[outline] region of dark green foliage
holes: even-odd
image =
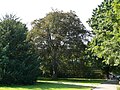
[[[27,32],[28,31],[25,24],[22,24],[19,20],[19,19],[12,15],[7,15],[1,19],[0,24],[0,83],[5,84],[33,84],[36,80],[38,75],[39,67],[39,63],[37,59],[38,58],[36,54],[35,56],[35,51],[31,43],[30,43],[26,40]]]

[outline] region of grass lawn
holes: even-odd
[[[117,90],[120,90],[120,86],[119,87],[118,85]]]
[[[105,79],[91,79],[77,78],[60,78],[57,80],[56,81],[57,81],[61,82],[59,81],[64,82],[71,82],[76,83],[89,84],[99,84],[106,81]],[[49,78],[42,78],[39,80],[48,81],[55,81],[53,80]]]
[[[38,82],[34,85],[20,86],[13,86],[15,85],[11,86],[4,86],[0,85],[0,90],[91,90],[92,88],[93,87],[86,86],[74,85],[64,84],[58,83],[60,84],[52,83],[42,82]],[[89,80],[91,79],[85,79],[73,78],[69,79],[71,78],[68,78],[64,79],[60,79],[56,81],[72,82],[75,83],[77,82],[78,83],[90,84],[88,83],[92,84],[90,83],[95,84],[99,84],[105,80],[97,80],[93,79]],[[45,82],[45,80],[48,81],[52,81],[49,79],[44,79]]]
[[[0,86],[0,90],[91,90],[91,87],[87,87],[74,85],[58,84],[46,83],[38,83],[34,85],[22,86]]]

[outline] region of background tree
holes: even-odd
[[[57,73],[62,71],[61,70],[60,67],[66,63],[71,61],[72,62],[76,62],[80,61],[80,57],[82,56],[83,51],[84,51],[86,46],[85,45],[83,42],[86,41],[86,36],[88,33],[88,32],[80,20],[75,13],[71,11],[72,12],[65,12],[67,13],[60,11],[54,11],[49,13],[43,18],[38,20],[34,20],[32,24],[33,26],[32,30],[29,33],[28,37],[33,41],[37,48],[39,52],[41,59],[42,57],[43,62],[41,62],[41,67],[43,70],[47,70],[45,66],[50,66],[47,68],[52,68],[50,69],[49,69],[52,74],[52,77],[55,78],[57,77]]]
[[[33,47],[32,49],[32,44],[31,44],[26,40],[27,32],[28,31],[25,24],[23,24],[18,20],[20,19],[15,17],[17,16],[9,15],[7,15],[1,19],[0,24],[0,83],[7,84],[33,84],[37,78],[38,73],[39,69],[39,63],[35,54],[35,51]]]
[[[88,22],[91,27],[92,27],[94,36],[90,46],[92,52],[100,58],[101,58],[105,59],[102,61],[105,62],[107,67],[110,68],[111,66],[115,66],[120,64],[120,56],[119,58],[120,52],[120,38],[119,27],[116,28],[116,24],[117,26],[120,22],[118,22],[116,13],[114,12],[116,12],[114,8],[115,7],[114,0],[104,0],[104,2],[102,2],[102,4],[98,6],[99,7],[94,10],[93,11],[92,19],[91,17]]]

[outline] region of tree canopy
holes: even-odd
[[[99,7],[94,10],[93,9],[93,14],[91,18],[88,21],[89,25],[92,27],[93,34],[94,36],[92,41],[90,47],[92,51],[96,55],[100,58],[104,58],[104,62],[107,64],[114,66],[115,65],[119,65],[120,63],[120,55],[119,57],[120,53],[120,30],[119,23],[120,25],[119,12],[119,7],[120,3],[119,0],[104,0],[104,2],[102,2],[102,4],[98,6]]]
[[[32,45],[26,40],[27,32],[28,31],[26,25],[20,22],[19,18],[13,15],[7,15],[1,19],[0,24],[0,83],[7,84],[30,84],[34,83],[37,78],[38,73],[39,69],[39,63],[37,59],[37,56],[35,55],[34,48],[32,48]]]
[[[77,16],[73,11],[69,12],[58,11],[55,11],[48,13],[45,17],[38,20],[34,20],[32,24],[33,28],[32,29],[29,33],[28,36],[33,42],[36,46],[39,52],[41,58],[43,58],[44,62],[44,66],[46,61],[46,64],[51,66],[52,74],[53,78],[57,77],[57,73],[59,70],[58,68],[63,64],[59,64],[69,60],[75,61],[82,56],[83,50],[84,52],[86,45],[83,43],[86,41],[86,37],[88,34],[88,32],[80,20]]]

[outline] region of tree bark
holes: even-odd
[[[53,71],[52,72],[52,79],[57,79],[57,67],[58,69],[57,60],[55,58],[52,63],[52,67]]]
[[[54,47],[52,50],[52,79],[57,79],[57,75],[58,67],[58,52],[57,48]]]

